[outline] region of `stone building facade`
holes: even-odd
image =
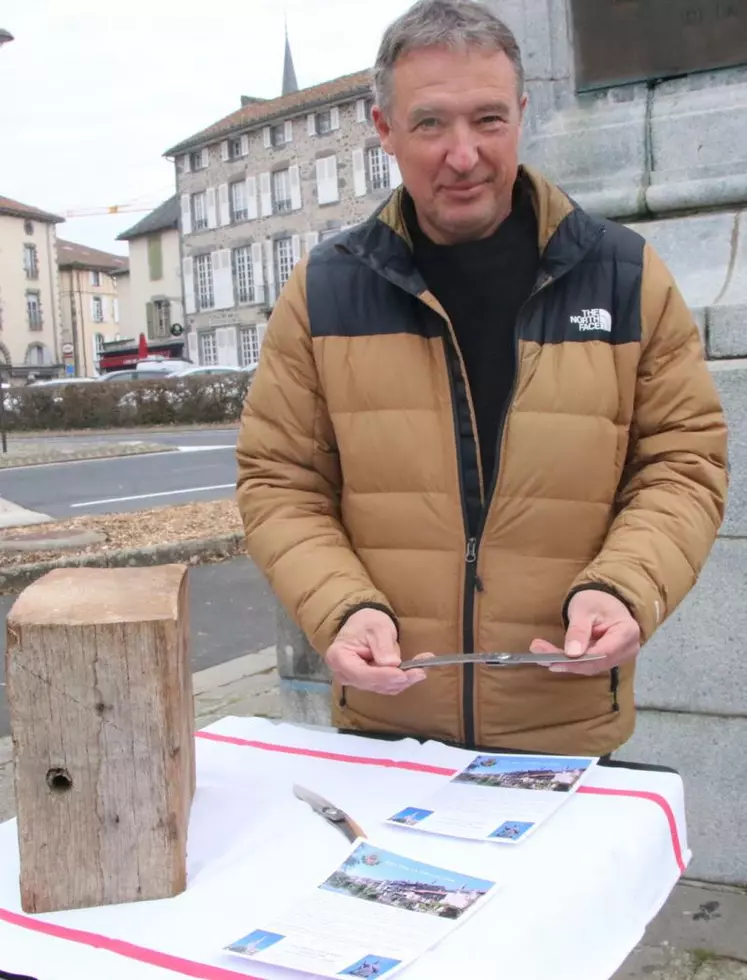
[[[321,240],[367,217],[401,181],[396,161],[382,150],[370,117],[371,103],[369,72],[359,72],[270,100],[245,99],[241,109],[166,152],[175,162],[179,203],[187,347],[191,359],[201,364],[250,365],[257,360],[268,316],[295,263]]]

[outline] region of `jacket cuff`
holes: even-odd
[[[611,586],[600,582],[589,582],[575,586],[570,590],[564,602],[562,609],[562,617],[565,631],[569,626],[569,622],[568,611],[570,603],[574,596],[580,592],[588,590],[603,592],[612,596],[620,601],[626,607],[633,618],[637,619],[635,611],[631,605],[627,600],[618,590]]]
[[[347,609],[338,621],[335,635],[337,635],[349,619],[356,613],[364,609],[373,609],[384,613],[390,617],[395,626],[396,632],[396,636],[398,643],[400,636],[400,629],[398,620],[392,609],[383,604],[372,602],[361,602]]]

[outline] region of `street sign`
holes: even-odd
[[[64,343],[62,346],[62,355],[67,356],[73,355],[74,351],[74,345],[71,343]]]
[[[74,364],[69,363],[65,365],[65,371],[66,375],[71,376],[75,375],[75,368]]]
[[[170,331],[171,335],[177,337],[182,336],[184,332],[184,329],[182,325],[178,323],[175,323],[171,326]]]
[[[647,80],[656,80],[697,72],[747,64],[747,0],[571,0],[577,89],[582,91]]]

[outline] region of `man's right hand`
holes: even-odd
[[[390,616],[378,609],[364,608],[351,615],[327,651],[325,660],[335,679],[342,686],[349,686],[386,695],[396,695],[415,684],[425,679],[425,671],[416,669],[405,671],[400,670],[401,656],[398,643],[396,626]]]

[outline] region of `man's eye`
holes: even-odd
[[[479,122],[483,125],[495,125],[503,123],[506,121],[503,116],[497,115],[488,115],[480,118]]]
[[[434,118],[428,118],[420,121],[419,125],[418,123],[419,128],[428,129],[432,129],[436,128],[439,124],[438,120]]]

